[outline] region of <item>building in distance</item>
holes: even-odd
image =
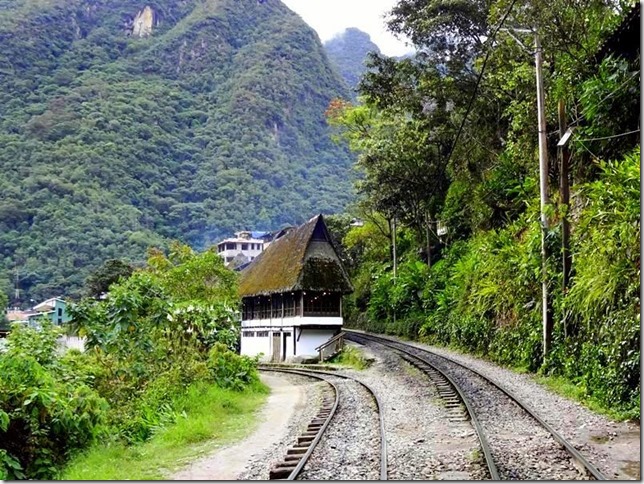
[[[273,235],[267,232],[240,231],[235,233],[235,237],[229,238],[222,241],[217,244],[218,253],[224,260],[225,265],[235,267],[245,264],[252,261],[261,254],[270,242]]]

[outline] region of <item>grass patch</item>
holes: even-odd
[[[534,380],[556,393],[580,403],[592,411],[601,414],[618,421],[634,420],[639,422],[639,415],[632,411],[622,411],[606,406],[596,399],[587,395],[585,387],[577,385],[565,378],[560,376],[553,376],[535,375]]]
[[[328,363],[351,367],[357,370],[363,370],[369,367],[372,362],[370,359],[364,357],[363,352],[354,346],[345,345],[341,352],[330,360]]]
[[[61,478],[65,480],[138,480],[164,479],[187,463],[220,445],[239,440],[248,435],[255,426],[257,419],[256,411],[268,396],[268,388],[259,382],[240,392],[222,389],[214,385],[196,384],[190,387],[180,399],[176,407],[181,415],[176,422],[160,430],[147,442],[134,446],[126,446],[121,443],[110,443],[97,445],[72,460],[63,471]]]

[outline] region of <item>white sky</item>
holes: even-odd
[[[386,30],[384,20],[385,16],[397,2],[397,0],[282,0],[289,8],[301,16],[305,22],[315,29],[323,42],[350,27],[355,27],[369,34],[373,42],[378,45],[382,52],[387,55],[394,56],[402,55],[412,50]]]

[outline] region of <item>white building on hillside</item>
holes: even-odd
[[[224,240],[217,245],[219,254],[224,260],[226,265],[230,264],[236,259],[237,264],[241,264],[252,261],[263,252],[266,241],[258,237],[253,238],[253,233],[249,231],[241,231],[235,233],[235,237]]]
[[[340,332],[343,324],[342,311],[342,295],[352,292],[352,285],[333,244],[321,214],[302,225],[283,232],[282,236],[273,240],[263,253],[240,273],[239,293],[243,301],[241,347],[241,354],[252,356],[263,354],[264,360],[282,361],[301,356],[313,357],[317,356],[316,348],[328,341]]]

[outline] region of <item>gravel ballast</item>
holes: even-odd
[[[533,376],[526,374],[520,374],[487,361],[447,349],[414,342],[400,341],[415,347],[449,357],[474,369],[513,392],[523,403],[527,402],[531,409],[574,445],[593,465],[609,479],[640,479],[640,428],[638,424],[630,422],[616,422],[604,416],[595,413],[578,403],[557,394],[535,381]],[[389,338],[398,342],[397,338]]]
[[[482,460],[478,440],[470,422],[450,422],[448,412],[435,387],[428,377],[390,351],[374,345],[360,348],[364,355],[375,362],[367,369],[362,371],[348,370],[342,371],[368,384],[378,394],[383,406],[388,455],[388,479],[393,480],[464,480],[489,478]]]
[[[338,387],[340,395],[338,407],[329,425],[299,476],[298,480],[378,480],[380,475],[380,449],[379,416],[374,400],[370,393],[357,382],[330,376],[324,376]]]
[[[542,426],[499,390],[481,378],[473,375],[466,370],[441,358],[425,356],[432,365],[450,375],[471,402],[475,413],[484,430],[501,479],[506,480],[573,480],[585,478],[577,469],[569,455]]]

